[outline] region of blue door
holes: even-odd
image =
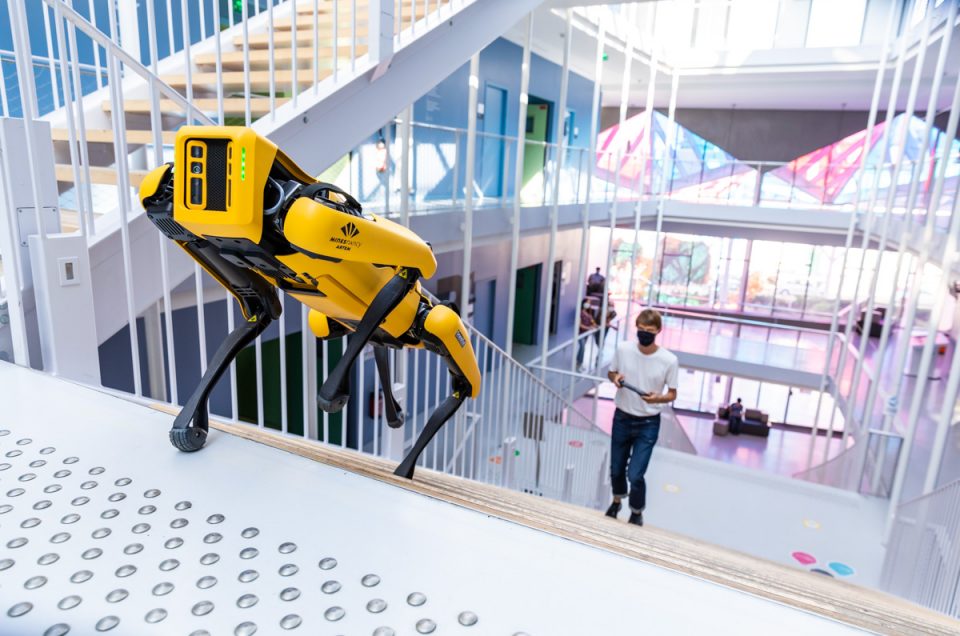
[[[477,182],[484,196],[495,198],[502,196],[504,163],[505,159],[505,143],[503,139],[506,129],[506,90],[487,83],[484,93],[484,109],[482,126],[477,127],[484,133],[477,138],[480,158],[477,176]]]

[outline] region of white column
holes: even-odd
[[[598,321],[600,328],[600,336],[596,362],[598,366],[605,348],[607,335],[606,320],[609,310],[609,288],[613,257],[612,251],[613,241],[618,215],[618,199],[620,194],[621,174],[623,167],[624,144],[629,148],[629,141],[618,143],[617,154],[617,159],[614,177],[615,181],[614,196],[610,208],[608,247],[608,255],[604,275],[603,293],[601,301],[601,309]],[[618,125],[618,134],[622,134],[622,130],[626,117],[629,101],[630,82],[635,43],[635,31],[631,29],[627,37],[624,53],[624,65],[621,77],[621,95]]]
[[[662,171],[658,193],[655,241],[655,249],[653,261],[653,268],[648,293],[648,304],[654,304],[654,288],[659,288],[661,268],[658,264],[658,260],[662,257],[660,253],[660,240],[668,180],[673,171],[673,154],[675,149],[676,131],[675,114],[679,81],[680,77],[678,69],[673,69],[672,76],[671,91],[668,110],[667,138],[664,144],[664,151],[665,155],[662,162]]]
[[[605,38],[605,27],[601,24],[596,38],[597,44],[595,56],[595,66],[590,130],[589,145],[586,166],[587,173],[586,192],[581,210],[581,241],[577,290],[577,302],[574,314],[574,332],[575,338],[579,335],[580,308],[584,299],[587,273],[587,264],[590,230],[591,193],[594,167],[596,160],[596,141],[600,119],[600,98],[602,81]],[[575,371],[576,361],[575,352],[571,359],[571,371]]]
[[[567,136],[565,132],[565,127],[569,80],[569,69],[572,35],[572,12],[567,8],[559,105],[556,115],[557,155],[554,162],[554,179],[552,196],[553,200],[550,215],[550,231],[548,245],[546,291],[544,298],[544,321],[542,329],[540,365],[544,367],[548,364],[547,353],[549,346],[550,324],[552,320],[552,302],[555,279],[554,262],[556,258],[556,241],[558,229],[559,203],[559,190],[563,167]],[[545,379],[545,370],[541,369],[541,379]],[[559,311],[559,293],[556,310]]]
[[[400,164],[400,221],[402,225],[409,226],[410,199],[410,161],[411,141],[410,137],[412,132],[411,120],[413,112],[413,106],[408,106],[401,115],[401,123],[399,133],[401,137]]]
[[[466,153],[464,215],[463,230],[464,236],[463,261],[461,294],[458,300],[461,317],[466,318],[468,314],[470,287],[470,275],[472,267],[473,217],[473,202],[476,155],[477,109],[479,82],[479,53],[472,55],[470,63],[469,79],[468,122]]]
[[[516,279],[519,257],[519,243],[521,200],[527,112],[531,46],[534,20],[533,13],[527,15],[526,33],[521,66],[521,85],[520,90],[515,169],[510,268],[508,286],[508,300],[505,351],[508,356],[512,356],[515,312]]]
[[[117,0],[118,25],[120,40],[120,44],[123,49],[137,60],[141,60],[141,47],[139,31],[139,19],[137,13],[137,8],[138,0]]]
[[[640,156],[639,189],[634,207],[634,229],[631,253],[627,306],[624,321],[629,321],[632,312],[637,254],[637,250],[641,221],[641,214],[647,159],[651,156],[649,152]],[[646,127],[643,148],[652,148],[651,142],[655,88],[658,63],[658,50],[653,41],[652,21],[647,37],[651,50],[648,68],[649,75],[645,108]],[[619,331],[625,341],[631,332],[628,324]]]
[[[166,381],[164,368],[163,337],[159,303],[154,303],[143,313],[144,323],[146,356],[148,384],[151,397],[156,400],[166,401]]]

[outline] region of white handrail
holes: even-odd
[[[108,56],[116,57],[122,63],[148,82],[154,85],[166,96],[180,106],[189,111],[191,105],[182,95],[159,78],[132,56],[78,13],[64,0],[41,0],[51,7],[58,6],[59,10],[65,18],[94,41],[108,51]],[[215,122],[199,111],[194,118],[207,125],[215,125]]]

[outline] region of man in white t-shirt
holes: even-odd
[[[605,515],[615,518],[621,509],[621,499],[627,496],[627,485],[629,480],[630,523],[643,526],[642,514],[646,503],[646,486],[644,478],[660,428],[660,413],[664,405],[676,400],[678,379],[678,358],[672,353],[654,343],[662,328],[662,317],[655,309],[645,309],[636,317],[637,341],[618,345],[607,376],[618,388],[615,398],[615,411],[611,436],[611,476],[613,500]],[[626,384],[639,390],[641,394],[624,386]]]

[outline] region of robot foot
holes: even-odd
[[[174,425],[169,432],[169,437],[173,446],[184,452],[194,452],[201,449],[204,445],[208,434],[209,423],[207,410],[204,406],[191,413],[185,407],[174,421]]]
[[[395,419],[387,419],[387,423],[390,428],[398,428],[402,427],[405,421],[404,413],[400,412],[396,412]]]
[[[186,452],[194,452],[201,449],[204,445],[207,437],[207,430],[199,427],[189,427],[187,428],[174,428],[170,430],[169,437],[172,445],[181,451]]]
[[[340,394],[335,396],[331,399],[324,398],[322,394],[318,394],[317,399],[317,403],[320,409],[328,413],[333,413],[341,411],[344,407],[349,399],[349,394]]]

